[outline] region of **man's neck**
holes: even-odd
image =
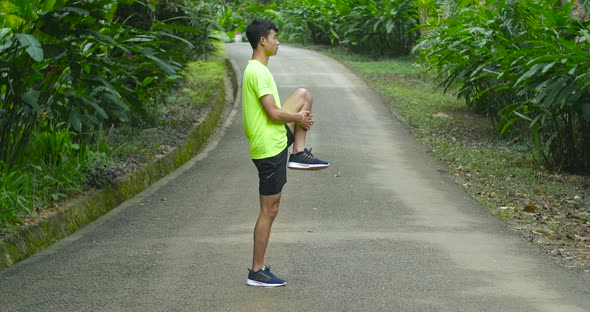
[[[263,51],[265,50],[256,49],[255,51],[254,49],[252,56],[252,60],[256,60],[263,64],[263,65],[267,66],[268,62],[270,57]]]

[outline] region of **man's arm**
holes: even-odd
[[[310,111],[303,110],[297,113],[292,113],[277,107],[275,100],[273,95],[269,94],[264,96],[260,98],[262,105],[268,117],[273,121],[281,121],[287,123],[298,123],[300,127],[308,131],[313,123],[312,115]]]

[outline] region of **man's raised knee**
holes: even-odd
[[[296,91],[305,101],[307,103],[310,105],[312,104],[313,100],[312,94],[307,89],[303,88],[298,88]]]

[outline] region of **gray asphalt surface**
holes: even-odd
[[[308,143],[318,157],[331,161],[331,168],[316,172],[290,171],[266,259],[274,272],[288,282],[286,287],[270,289],[245,286],[247,270],[251,260],[252,232],[258,211],[257,173],[248,156],[247,143],[242,131],[239,103],[202,154],[151,188],[75,234],[0,274],[0,311],[9,311],[590,311],[590,278],[561,268],[495,218],[438,172],[444,170],[390,113],[380,98],[344,66],[318,53],[282,46],[270,63],[283,100],[297,87],[307,87],[314,95],[315,125],[309,134]],[[252,53],[248,44],[230,44],[227,52],[241,72]]]

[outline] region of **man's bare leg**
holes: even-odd
[[[311,154],[311,148],[306,152],[304,154],[307,132],[314,122],[312,117],[309,125],[302,126],[296,123],[289,123],[287,124],[294,136],[294,140],[292,152],[288,164],[288,168],[292,169],[309,170],[319,170],[327,168],[329,166],[329,162],[321,160]],[[289,97],[282,107],[285,110],[292,113],[298,113],[302,111],[307,111],[313,118],[312,111],[313,99],[310,92],[303,88],[299,88]]]
[[[259,271],[264,264],[264,259],[270,235],[272,224],[277,214],[281,197],[281,193],[273,195],[260,195],[260,211],[254,231],[254,239],[253,260],[251,270],[255,272]]]
[[[282,108],[288,111],[293,113],[297,113],[303,110],[312,112],[313,98],[311,93],[307,90],[303,88],[299,88],[286,100],[282,106]],[[294,141],[293,146],[292,153],[295,154],[304,150],[307,132],[307,130],[302,128],[296,123],[288,123],[288,125],[294,135]]]

